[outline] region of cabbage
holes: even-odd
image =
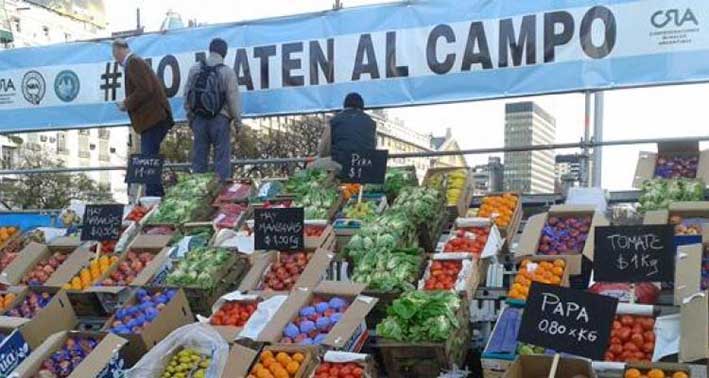
[[[376,330],[379,336],[405,342],[443,342],[450,338],[461,325],[458,321],[456,314],[461,305],[461,301],[454,293],[442,291],[429,292],[411,291],[394,301],[387,311],[388,316],[377,325]]]

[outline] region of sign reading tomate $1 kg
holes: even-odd
[[[596,227],[594,242],[594,280],[604,282],[674,282],[675,254],[675,247],[673,242],[674,232],[671,225],[650,225],[648,226],[620,226]]]
[[[254,237],[255,249],[260,250],[274,250],[283,251],[304,250],[304,208],[273,208],[271,209],[256,209],[254,221]]]
[[[529,297],[523,314],[518,341],[554,350],[559,353],[567,353],[596,360],[602,360],[608,344],[613,320],[616,312],[618,300],[616,298],[588,293],[584,291],[533,282],[530,291]]]

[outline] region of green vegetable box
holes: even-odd
[[[155,224],[159,225],[166,224],[179,225],[190,222],[203,221],[207,221],[214,210],[211,205],[219,186],[218,182],[213,174],[194,174],[179,177],[177,184],[169,189],[157,209],[148,219],[147,224]]]
[[[240,259],[237,253],[230,250],[206,247],[199,247],[188,251],[183,258],[175,262],[168,260],[162,270],[168,272],[164,283],[169,287],[176,287],[183,288],[192,309],[198,313],[208,313],[213,303],[221,296],[234,289],[246,271],[247,267],[244,259]]]
[[[411,291],[394,301],[387,311],[388,316],[376,326],[377,338],[376,343],[381,352],[385,368],[391,378],[422,378],[437,377],[441,371],[452,369],[454,365],[462,366],[469,347],[470,339],[469,314],[469,302],[452,292],[440,291],[433,292]]]
[[[361,202],[357,196],[353,196],[344,206],[342,210],[338,214],[335,220],[334,225],[337,235],[352,235],[356,229],[361,228],[362,224],[371,222],[387,208],[387,200],[385,194],[367,193],[362,196]]]

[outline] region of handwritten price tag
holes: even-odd
[[[272,208],[270,209],[256,209],[255,214],[255,228],[254,235],[255,249],[260,250],[277,250],[281,251],[304,250],[304,212],[303,208]]]
[[[80,239],[82,241],[110,241],[119,240],[120,236],[124,206],[119,204],[112,204],[110,205],[87,205],[84,212],[82,229]]]
[[[157,155],[153,155],[135,154],[130,156],[126,180],[127,183],[148,184],[157,184],[161,182],[164,162],[164,157]]]
[[[621,226],[599,227],[595,228],[594,277],[597,281],[610,282],[669,282],[674,280],[675,256],[676,252],[673,241],[674,236],[672,226],[666,225],[654,225],[652,226]]]
[[[612,323],[617,307],[617,299],[610,297],[587,293],[583,291],[550,285],[541,284],[534,282],[531,287],[529,297],[522,319],[518,340],[522,342],[551,349],[557,352],[568,353],[597,360],[602,360],[609,340]]]
[[[355,151],[346,153],[339,163],[343,166],[343,181],[349,183],[372,184],[384,184],[388,158],[388,150],[364,150],[362,151]]]

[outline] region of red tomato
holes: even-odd
[[[642,334],[636,333],[631,335],[631,340],[629,340],[639,348],[641,348],[644,342]]]
[[[627,327],[622,327],[618,335],[618,338],[620,338],[620,340],[624,342],[629,340],[631,333],[631,329]]]
[[[654,342],[655,340],[655,336],[654,332],[650,331],[645,331],[643,334],[643,338],[645,342]]]
[[[631,352],[633,353],[639,351],[639,349],[636,345],[631,342],[626,342],[623,346],[623,350],[627,352]]]
[[[329,374],[332,376],[337,377],[339,374],[340,369],[339,368],[336,364],[333,364],[329,370]]]
[[[359,367],[356,367],[352,372],[354,377],[357,378],[361,378],[363,375],[363,369]]]
[[[627,326],[631,326],[634,324],[634,320],[632,316],[628,315],[624,315],[621,317],[621,321],[622,325]]]

